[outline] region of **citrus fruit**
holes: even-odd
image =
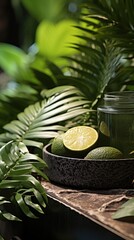
[[[63,142],[63,134],[61,134],[59,135],[53,139],[51,146],[51,153],[56,154],[54,155],[66,156],[67,154],[67,150],[64,145]]]
[[[67,130],[63,137],[63,142],[66,148],[72,151],[76,151],[80,152],[84,151],[88,149],[96,143],[98,138],[98,133],[94,128],[87,126],[76,126]]]
[[[110,132],[107,125],[104,121],[101,121],[100,125],[99,126],[99,135],[98,142],[98,146],[109,146],[110,144]]]
[[[132,150],[128,155],[129,158],[134,158],[134,150]]]
[[[104,135],[108,137],[110,136],[110,132],[107,125],[104,121],[101,121],[99,128],[100,132]]]
[[[108,146],[101,146],[103,147],[99,147],[95,148],[88,153],[85,158],[86,159],[118,159],[123,158],[123,153],[118,149],[114,147]]]

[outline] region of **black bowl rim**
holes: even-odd
[[[44,152],[51,156],[58,158],[66,159],[71,160],[71,159],[75,161],[85,161],[92,162],[90,161],[95,162],[107,162],[108,160],[108,162],[112,161],[110,162],[121,161],[119,162],[123,161],[122,162],[126,161],[126,162],[130,161],[134,161],[134,158],[128,158],[112,159],[89,159],[79,158],[67,157],[59,155],[56,155],[52,153],[49,151],[48,150],[48,149],[51,145],[51,143],[46,144],[43,148],[43,152]]]

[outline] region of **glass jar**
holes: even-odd
[[[132,151],[134,151],[134,91],[125,91],[123,92],[110,92],[104,95],[103,104],[102,106],[98,107],[97,111],[98,113],[98,119],[99,133],[100,145],[107,145],[115,147],[121,150],[124,154],[126,157]]]

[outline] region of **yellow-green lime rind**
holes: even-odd
[[[86,155],[84,159],[92,159],[90,160],[95,159],[122,159],[123,157],[123,153],[118,149],[114,147],[108,146],[101,146],[103,147],[98,147],[92,150]]]
[[[71,151],[77,151],[81,152],[86,150],[89,149],[97,142],[98,138],[98,133],[94,128],[87,126],[76,126],[67,130],[65,134],[64,132],[63,138],[63,142],[66,148],[70,150]]]
[[[128,154],[128,158],[134,158],[134,150],[133,150]]]
[[[53,139],[51,146],[51,153],[55,154],[56,155],[63,156],[67,156],[67,150],[64,145],[63,142],[63,134],[61,134],[59,135]]]
[[[110,132],[107,125],[103,120],[100,124],[99,129],[102,134],[108,137],[110,136]]]

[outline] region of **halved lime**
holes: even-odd
[[[94,128],[87,126],[75,126],[66,131],[63,136],[63,142],[66,148],[72,151],[83,151],[87,150],[91,147],[97,142],[98,138],[98,133]]]

